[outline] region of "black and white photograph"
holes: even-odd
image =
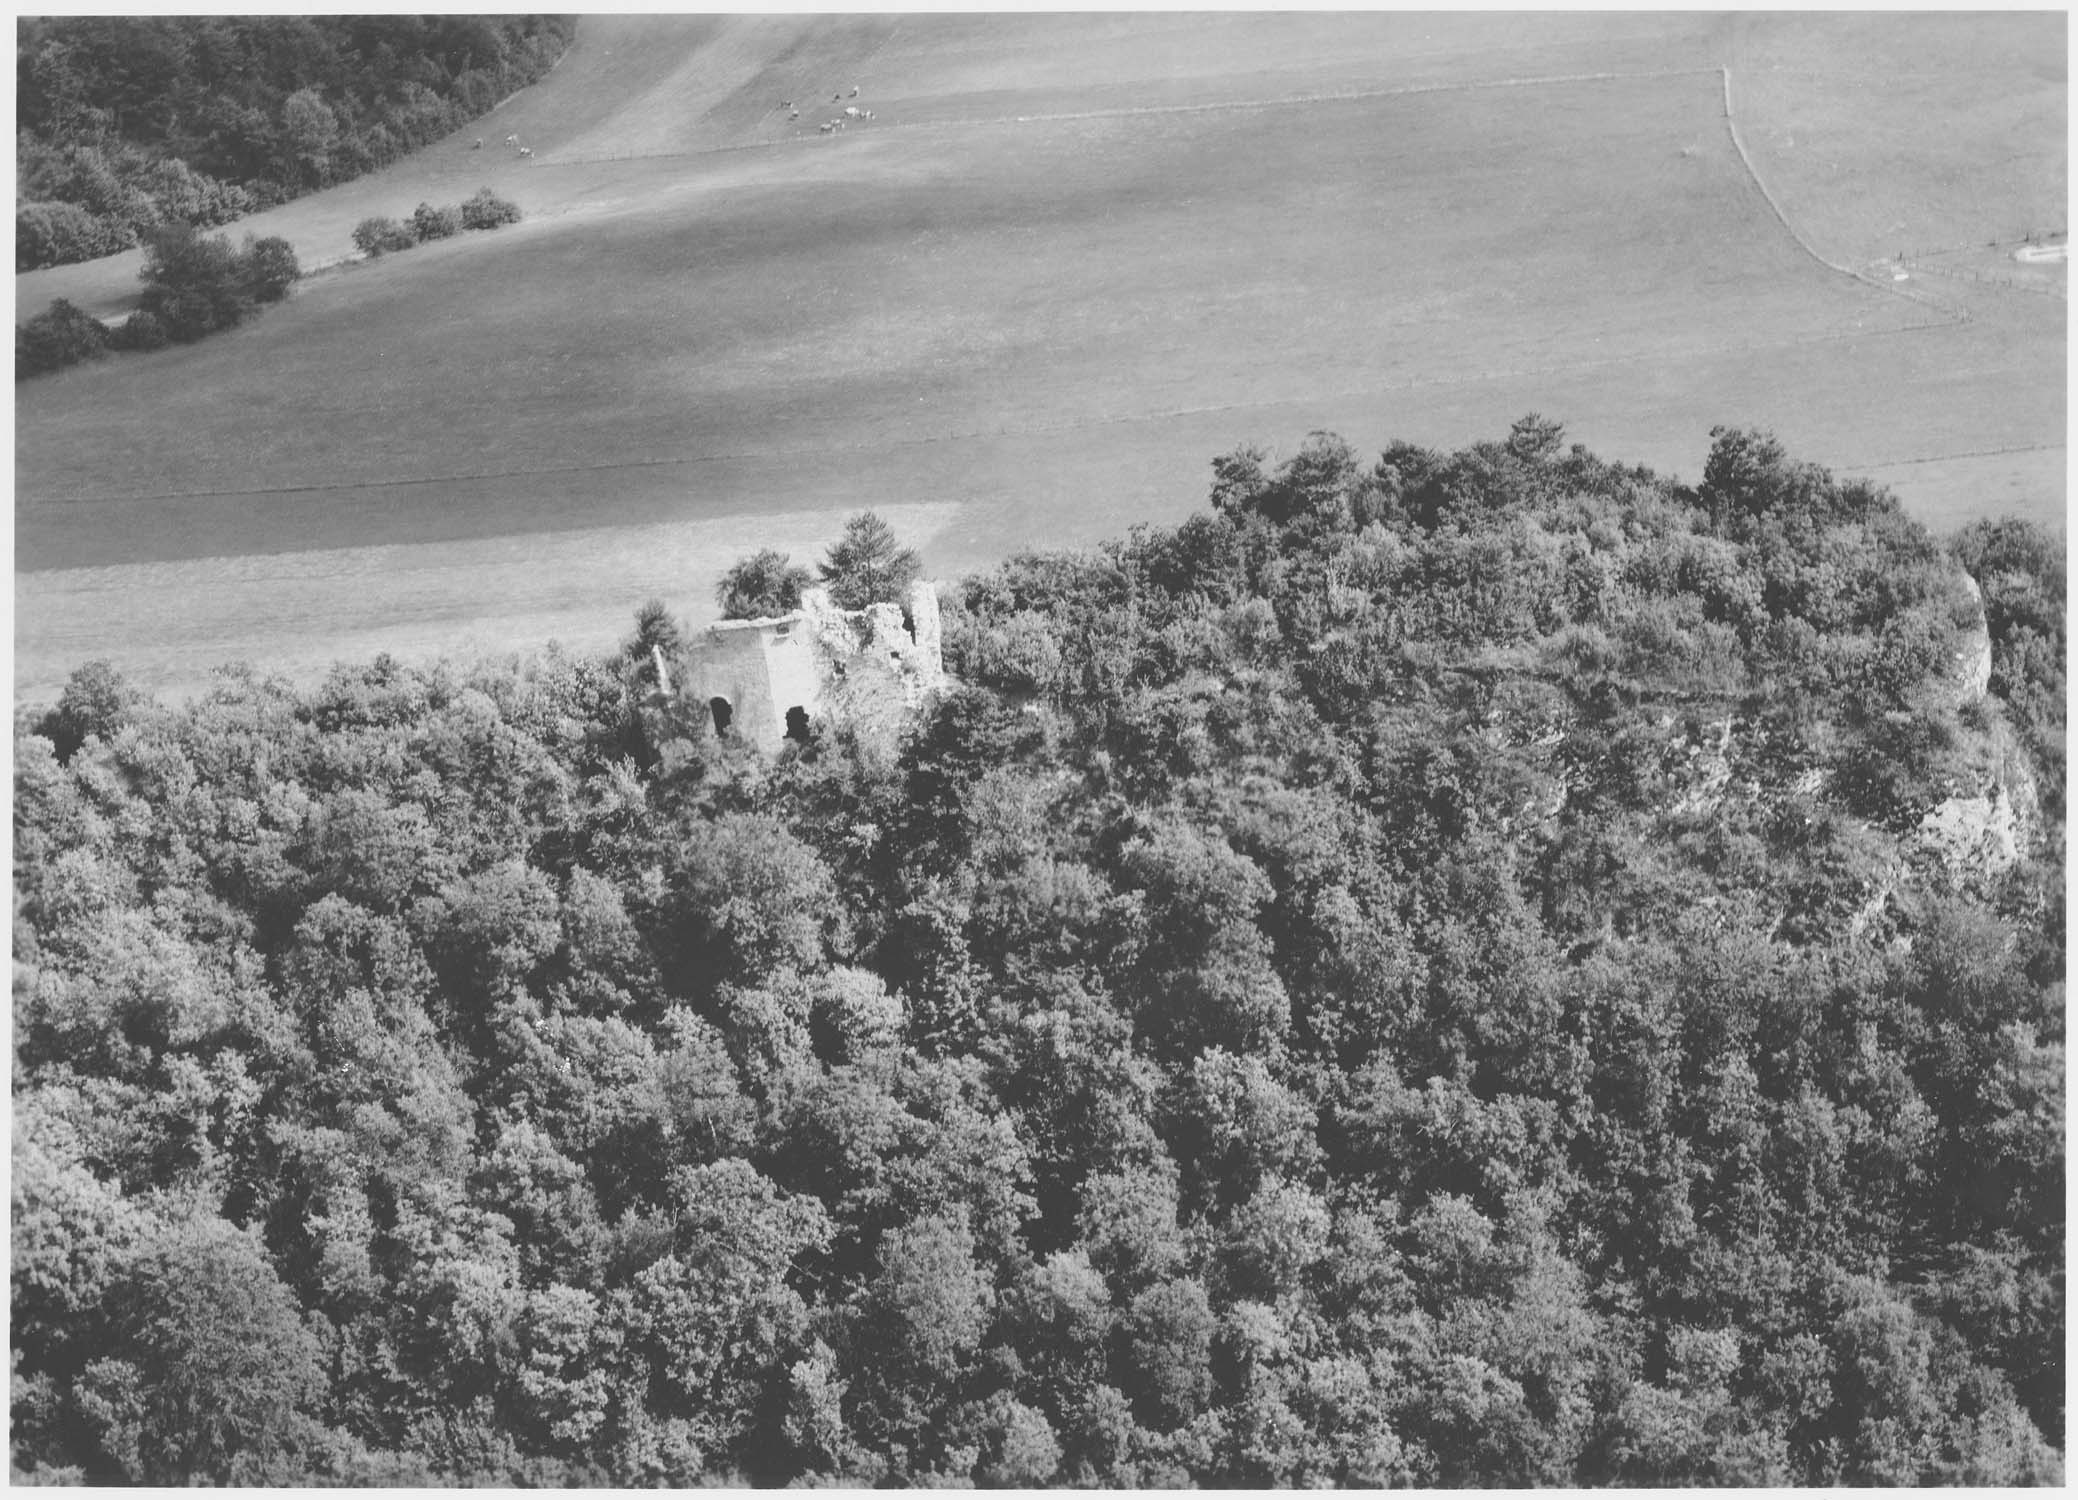
[[[2068,11],[1104,8],[588,10],[576,14],[17,12],[9,1479],[20,1486],[1005,1489],[2062,1487],[2065,1469]]]

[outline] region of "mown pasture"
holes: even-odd
[[[252,220],[315,264],[342,254],[355,221],[493,185],[527,208],[526,224],[319,273],[287,305],[228,337],[25,384],[17,390],[17,689],[44,692],[83,657],[108,654],[160,689],[192,687],[216,659],[308,670],[380,649],[608,642],[651,593],[699,618],[715,575],[740,551],[774,536],[804,556],[861,505],[904,515],[937,572],[979,566],[1017,545],[1093,539],[1200,505],[1206,459],[1249,439],[1290,446],[1312,427],[1455,446],[1541,409],[1599,451],[1693,475],[1717,421],[1772,425],[1797,454],[1881,479],[1937,525],[1993,508],[2061,519],[2064,409],[2062,269],[2043,295],[1921,276],[1897,289],[1828,269],[1784,229],[1726,131],[1721,63],[1732,66],[1743,140],[1791,223],[1824,257],[1856,267],[1881,255],[1871,205],[1887,202],[1932,238],[1997,217],[1990,233],[2062,222],[2062,17],[2016,17],[1919,34],[1921,72],[1960,81],[1936,169],[1914,182],[1896,129],[1944,127],[1938,83],[1879,79],[1912,51],[1871,16],[1796,32],[1787,18],[1602,17],[1174,16],[591,18],[553,76],[414,162]],[[33,310],[58,294],[114,312],[135,274],[124,257],[17,278],[17,303]],[[1897,128],[1855,133],[1825,72],[1852,73]],[[877,118],[827,138],[813,128],[854,84]],[[1829,156],[1796,154],[1808,108]],[[1854,186],[1829,218],[1822,186],[1845,172]],[[1997,108],[1970,93],[2007,78]],[[1975,152],[1991,178],[1952,171]]]

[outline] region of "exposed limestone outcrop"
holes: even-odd
[[[2018,861],[2027,841],[2026,825],[2006,787],[2001,785],[1988,796],[1949,798],[1927,813],[1918,828],[1919,842],[1939,855],[1959,873],[1997,874]]]
[[[1681,772],[1687,788],[1670,806],[1669,811],[1676,815],[1691,815],[1715,811],[1721,805],[1732,780],[1731,753],[1734,721],[1727,717],[1722,723],[1715,744],[1692,745],[1688,747]]]
[[[1940,859],[1957,878],[1993,878],[2031,854],[2042,825],[2038,787],[2024,755],[2001,723],[1993,737],[1997,763],[1976,787],[1943,800],[1924,815],[1914,835],[1918,845]]]
[[[1983,701],[1989,691],[1993,664],[1991,639],[1981,588],[1969,574],[1962,572],[1961,577],[1975,606],[1974,626],[1963,632],[1955,652],[1947,682],[1955,707]]]
[[[1851,935],[1859,937],[1877,920],[1882,916],[1904,875],[1904,868],[1901,862],[1893,860],[1885,869],[1868,900],[1849,919],[1848,928]]]

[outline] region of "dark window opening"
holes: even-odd
[[[913,639],[916,633],[916,627],[914,615],[910,604],[905,600],[901,607],[901,615],[903,627],[906,633]]]
[[[733,717],[733,709],[726,697],[716,696],[710,699],[709,706],[718,736],[726,734]]]
[[[802,706],[794,706],[787,709],[785,716],[786,728],[784,737],[804,744],[808,742],[810,733],[808,715]]]

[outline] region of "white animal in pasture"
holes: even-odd
[[[509,146],[515,146],[519,143],[516,134],[508,134],[503,143]]]
[[[533,154],[532,148],[520,147],[518,153],[521,158],[532,158]]]

